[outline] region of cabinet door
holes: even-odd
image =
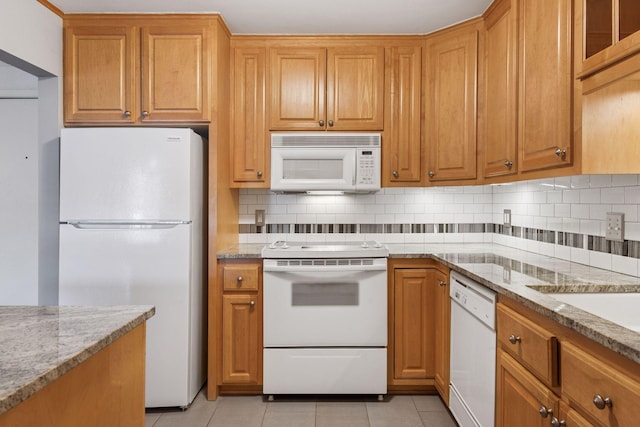
[[[510,356],[498,349],[497,360],[496,405],[496,427],[545,427],[549,426],[553,414],[558,414],[559,400],[556,396]],[[544,418],[542,414],[545,410],[553,413],[548,413]]]
[[[272,48],[270,52],[269,62],[270,102],[270,120],[269,124],[271,130],[320,130],[325,128],[325,94],[326,72],[326,48]]]
[[[519,0],[519,130],[520,164],[521,171],[526,171],[570,165],[572,157],[572,59],[571,53],[572,31],[572,0],[564,0],[546,2]]]
[[[445,403],[449,404],[450,361],[450,308],[451,300],[449,294],[450,289],[448,275],[439,271],[435,271],[435,281],[437,285],[436,291],[435,310],[435,386]]]
[[[436,295],[436,288],[433,269],[403,269],[395,269],[394,276],[394,342],[393,367],[393,378],[403,380],[417,380],[410,384],[422,384],[419,380],[432,379],[435,373],[435,331],[434,327],[435,317],[434,307]]]
[[[383,186],[393,186],[420,185],[422,181],[421,107],[422,53],[421,47],[395,47],[389,49],[386,68],[387,74],[385,122],[386,122],[383,147]]]
[[[161,25],[142,28],[141,105],[140,120],[145,123],[170,122],[208,122],[210,118],[210,103],[209,84],[211,77],[210,46],[213,31],[205,25],[195,25],[187,23],[181,25]]]
[[[233,145],[231,153],[232,180],[236,186],[242,186],[246,183],[250,183],[252,187],[268,186],[267,163],[269,156],[269,143],[265,120],[266,113],[265,96],[266,48],[235,48],[232,53],[233,115],[231,132]]]
[[[484,148],[483,155],[484,176],[489,177],[515,174],[517,170],[517,14],[517,4],[515,0],[502,0],[485,20],[485,48],[482,126],[480,131],[482,144]]]
[[[365,130],[378,131],[383,129],[384,111],[383,105],[384,95],[384,47],[361,47],[329,48],[327,64],[327,114],[327,129],[339,131],[356,130]]]
[[[433,37],[427,41],[426,78],[426,115],[425,132],[429,156],[427,160],[429,180],[433,182],[438,181],[470,179],[476,179],[476,109],[478,32],[475,26],[466,29]]]
[[[70,25],[65,28],[64,77],[64,124],[89,123],[130,124],[134,123],[138,108],[138,97],[136,93],[137,65],[136,32],[132,26],[118,26]]]
[[[222,322],[222,384],[259,384],[259,371],[262,359],[262,345],[260,341],[261,322],[262,314],[257,294],[239,294],[235,295],[222,295],[222,302],[223,317]]]

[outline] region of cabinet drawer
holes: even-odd
[[[501,346],[549,386],[556,386],[558,381],[557,356],[557,337],[552,333],[505,306],[499,304],[497,308],[497,331],[498,341]]]
[[[251,290],[258,291],[260,266],[259,264],[239,264],[237,265],[225,265],[223,268],[223,290],[225,291],[244,290],[242,291]]]
[[[570,343],[563,342],[561,348],[561,360],[562,368],[561,372],[562,394],[569,399],[573,407],[597,420],[604,426],[627,426],[636,425],[640,416],[640,382],[632,378],[578,347]],[[602,410],[596,406],[596,402],[601,404]],[[610,405],[606,404],[609,400]]]

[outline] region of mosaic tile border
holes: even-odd
[[[516,226],[506,227],[501,224],[486,223],[482,224],[469,224],[461,223],[459,224],[268,224],[264,226],[258,226],[251,224],[240,224],[239,229],[240,234],[348,234],[421,234],[430,233],[434,234],[453,233],[492,233],[545,243],[582,249],[631,258],[640,259],[640,241],[625,240],[624,242],[607,241],[604,237],[584,234]]]

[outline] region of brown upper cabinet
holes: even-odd
[[[481,152],[485,178],[514,174],[518,172],[517,133],[517,0],[497,0],[485,16],[485,37],[483,87],[484,87],[482,99],[484,110],[479,131],[479,139],[484,149]]]
[[[485,179],[518,174],[521,179],[529,179],[528,173],[573,165],[575,117],[580,115],[580,106],[575,104],[572,65],[572,0],[562,0],[551,2],[533,2],[525,0],[496,0],[485,14],[485,32],[483,74],[481,94],[480,145],[480,159]],[[543,172],[534,176],[553,176],[554,172]]]
[[[413,46],[394,47],[387,49],[387,54],[385,70],[387,75],[385,89],[385,128],[382,147],[383,151],[382,178],[382,186],[401,186],[422,185],[423,181],[422,167],[423,161],[421,131],[422,117],[421,113],[422,97],[422,52],[421,45]]]
[[[580,55],[577,59],[576,72],[580,78],[586,77],[640,51],[640,2],[636,0],[576,0],[575,5],[576,27],[576,49]]]
[[[520,160],[520,168],[523,172],[555,167],[571,165],[573,153],[573,124],[572,21],[572,0],[561,0],[546,2],[519,0],[518,7],[519,91],[518,96],[519,118],[518,127]]]
[[[231,58],[232,102],[231,151],[231,179],[233,187],[269,187],[269,137],[266,125],[266,48],[262,46],[255,46],[250,43],[237,45],[232,49]]]
[[[176,15],[157,17],[146,15],[67,15],[64,21],[64,59],[65,125],[127,125],[168,123],[177,124],[204,124],[210,121],[211,46],[215,19],[206,16]]]
[[[384,50],[383,46],[363,45],[343,47],[274,47],[270,49],[269,82],[270,106],[269,129],[274,130],[324,130],[347,131],[359,130],[378,131],[383,130],[384,64]]]
[[[426,42],[425,77],[426,99],[425,106],[425,141],[427,149],[427,157],[426,161],[428,181],[433,182],[459,180],[475,180],[477,147],[476,129],[477,113],[476,103],[477,93],[478,43],[481,21],[475,20],[468,23],[428,37]]]

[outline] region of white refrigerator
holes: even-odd
[[[146,363],[146,407],[188,407],[205,381],[205,313],[206,301],[204,289],[203,228],[203,140],[190,129],[158,128],[66,128],[61,130],[60,164],[60,228],[59,305],[112,305],[147,304],[156,306],[156,314],[147,322]]]

